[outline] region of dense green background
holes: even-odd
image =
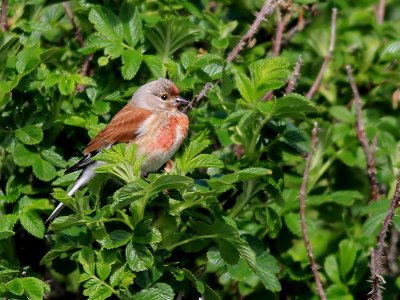
[[[282,15],[292,14],[283,36],[281,56],[272,58],[271,53],[277,22],[276,13],[267,17],[252,40],[232,63],[226,64],[226,57],[249,27],[263,1],[191,1],[181,0],[147,1],[74,1],[69,4],[84,40],[83,48],[61,2],[38,0],[8,0],[7,28],[0,36],[0,297],[42,299],[44,295],[52,299],[104,299],[110,297],[124,299],[196,299],[201,295],[206,299],[309,299],[318,297],[300,229],[298,195],[305,165],[305,153],[309,152],[311,128],[314,121],[319,123],[318,144],[312,162],[306,200],[307,225],[323,285],[329,299],[364,299],[370,290],[369,259],[393,192],[398,164],[400,77],[400,7],[397,0],[386,1],[385,23],[377,24],[375,12],[378,1],[290,1],[281,7]],[[139,164],[133,160],[135,148],[114,147],[100,158],[110,163],[99,170],[102,174],[72,199],[65,192],[79,174],[63,175],[66,168],[75,163],[88,142],[130,98],[139,85],[160,77],[168,77],[180,87],[182,96],[192,100],[207,82],[214,82],[213,87],[197,108],[189,112],[191,132],[174,159],[176,164],[171,174],[161,171],[142,179],[138,175]],[[382,198],[371,203],[365,157],[354,129],[355,113],[350,87],[344,67],[351,63],[362,98],[366,133],[370,142],[377,137],[376,163]],[[396,216],[386,242],[388,263],[382,265],[385,281],[384,299],[394,299],[400,290],[398,243],[400,219]],[[310,102],[304,97],[317,75],[329,45],[331,10],[335,6],[338,10],[336,47],[320,88]],[[304,61],[295,94],[284,95],[285,84],[300,53]],[[49,227],[44,221],[57,203],[54,199],[61,200],[69,207]],[[89,55],[93,55],[85,77],[81,75],[81,67]],[[272,101],[260,101],[268,91],[275,91]],[[290,40],[287,32],[296,25],[300,29]]]

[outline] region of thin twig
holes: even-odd
[[[238,43],[228,55],[226,59],[227,63],[231,63],[237,56],[239,53],[243,48],[247,42],[251,40],[254,35],[258,30],[258,29],[265,17],[266,16],[272,14],[275,5],[275,1],[273,0],[266,0],[263,6],[259,12],[258,12],[255,20],[250,27],[246,34],[240,39]]]
[[[390,224],[395,213],[395,209],[398,204],[400,200],[400,176],[398,176],[396,185],[396,189],[382,226],[381,230],[379,234],[378,243],[376,250],[374,252],[374,256],[371,256],[371,267],[370,265],[372,284],[371,299],[378,300],[382,299],[381,287],[385,282],[382,275],[382,271],[383,255],[385,244],[385,237],[388,230]]]
[[[311,148],[307,156],[305,169],[301,186],[299,194],[300,210],[300,220],[301,228],[303,235],[304,242],[308,256],[314,276],[315,281],[317,286],[317,290],[321,299],[326,300],[326,296],[318,274],[318,267],[315,260],[310,240],[308,234],[306,223],[305,210],[305,197],[310,169],[312,157],[316,147],[317,139],[318,123],[314,121],[314,126],[312,132]]]
[[[76,38],[81,48],[82,47],[84,46],[84,40],[80,29],[77,25],[69,2],[63,2],[63,6],[66,13],[73,27],[73,29],[75,33]]]
[[[291,15],[290,13],[288,14],[283,18],[282,17],[281,11],[279,6],[277,6],[276,11],[277,22],[276,29],[275,38],[273,42],[272,56],[275,57],[279,55],[281,50],[282,39],[285,28],[290,19]]]
[[[285,37],[283,41],[284,46],[285,45],[289,43],[290,41],[294,36],[297,32],[302,31],[304,27],[311,23],[312,22],[308,20],[304,20],[303,22],[302,20],[302,27],[301,27],[297,24],[290,29],[285,33]]]
[[[84,62],[81,68],[80,74],[84,77],[88,76],[90,69],[90,64],[93,58],[93,55],[91,54],[86,57]],[[86,86],[82,84],[80,84],[76,86],[76,92],[82,92],[84,91]]]
[[[288,94],[292,93],[295,88],[297,81],[297,80],[300,75],[300,71],[303,61],[301,55],[301,53],[298,57],[294,70],[289,79],[288,82],[285,92],[285,94]]]
[[[7,16],[8,6],[8,0],[3,0],[2,3],[1,9],[0,26],[1,30],[4,32],[8,30]]]
[[[331,61],[334,50],[336,37],[336,26],[337,8],[332,8],[331,24],[330,43],[328,51],[321,66],[320,70],[312,86],[306,96],[308,99],[312,99],[312,98],[319,88],[320,84],[328,66],[330,61]]]
[[[228,55],[226,59],[227,64],[231,63],[235,59],[239,53],[243,48],[247,42],[251,41],[254,35],[257,31],[262,22],[267,15],[271,15],[276,4],[276,0],[266,0],[261,10],[257,13],[256,18],[245,35],[244,34],[237,44],[233,49]],[[190,104],[187,108],[187,110],[191,110],[193,108],[197,106],[214,84],[207,82],[197,97],[192,100]],[[220,82],[219,79],[216,83]]]
[[[399,240],[399,231],[395,228],[393,227],[391,231],[390,242],[390,246],[387,254],[388,264],[389,273],[394,277],[397,276],[399,271],[399,267],[397,263],[398,251],[398,247],[397,247]]]
[[[357,134],[359,140],[364,152],[367,162],[367,171],[370,184],[371,198],[372,201],[376,200],[380,197],[378,182],[377,183],[375,161],[373,147],[371,151],[366,135],[365,131],[364,122],[362,114],[362,103],[358,89],[354,79],[352,69],[350,65],[346,65],[346,69],[348,77],[349,82],[353,93],[355,109],[356,113],[356,123],[355,127]]]
[[[378,24],[382,24],[384,22],[385,8],[385,0],[380,0],[377,8],[376,15],[376,20]]]

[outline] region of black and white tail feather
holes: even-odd
[[[82,170],[79,176],[72,187],[67,194],[71,197],[73,196],[75,192],[83,186],[87,184],[96,174],[94,170],[100,165],[105,163],[98,161],[93,161],[93,157],[100,153],[102,151],[97,151],[87,154],[79,161],[74,165],[66,170],[65,174],[71,173],[80,170]],[[64,208],[65,204],[61,202],[58,205],[51,214],[46,221],[46,223],[50,222],[57,217],[60,212]]]

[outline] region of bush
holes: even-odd
[[[400,97],[399,81],[400,36],[399,5],[387,0],[385,22],[381,23],[374,13],[375,1],[363,1],[359,3],[303,1],[283,5],[260,23],[257,33],[245,35],[262,5],[261,1],[104,1],[100,2],[3,1],[0,40],[0,295],[7,298],[56,299],[88,298],[153,299],[195,298],[216,299],[317,298],[317,292],[301,231],[298,195],[304,174],[306,153],[312,153],[311,132],[314,121],[318,122],[318,143],[313,154],[306,193],[306,224],[322,284],[329,299],[364,299],[370,290],[369,260],[393,193],[398,163],[397,148],[399,121],[396,111]],[[98,170],[99,175],[71,198],[65,193],[78,176],[77,172],[64,175],[64,171],[78,161],[85,146],[125,104],[140,85],[161,77],[168,77],[176,83],[185,97],[195,99],[206,84],[206,97],[200,97],[198,106],[188,112],[191,132],[174,158],[174,166],[170,174],[162,170],[141,178],[139,174],[140,163],[134,160],[136,148],[118,144],[100,154],[99,159],[108,162]],[[379,199],[372,202],[366,156],[358,139],[360,116],[356,112],[345,64],[352,65],[363,103],[364,128],[371,157],[369,167],[376,165]],[[388,242],[387,259],[380,272],[386,280],[384,297],[395,297],[399,286],[397,239],[400,219],[395,215]],[[335,47],[316,94],[307,94],[328,54],[333,3],[338,7]],[[300,53],[303,62],[295,93],[285,91]],[[50,225],[43,223],[59,200],[69,207]],[[278,25],[285,25],[280,55]],[[227,56],[235,46],[244,46],[237,55]]]

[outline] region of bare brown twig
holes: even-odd
[[[2,3],[1,9],[0,26],[1,30],[4,32],[8,30],[7,16],[8,6],[8,0],[3,0]]]
[[[76,24],[74,16],[69,2],[63,2],[63,6],[69,19],[74,29],[76,38],[81,48],[82,47],[84,46],[84,40],[80,29]]]
[[[308,256],[314,276],[315,281],[317,286],[317,290],[321,299],[326,300],[326,296],[318,274],[318,267],[315,260],[312,249],[311,243],[309,238],[306,224],[305,209],[305,197],[310,169],[312,157],[317,143],[317,139],[318,123],[314,121],[314,126],[312,132],[311,148],[307,156],[305,169],[301,186],[299,194],[300,210],[300,220],[301,228],[303,235],[304,242]]]
[[[385,0],[380,0],[376,12],[376,19],[378,24],[382,24],[384,22],[385,8]]]
[[[400,200],[400,176],[398,176],[396,185],[396,189],[394,194],[389,208],[386,215],[380,232],[378,238],[378,244],[376,249],[371,256],[371,263],[370,267],[372,284],[371,299],[376,300],[382,299],[381,285],[385,283],[385,282],[382,276],[382,271],[383,255],[385,244],[385,238],[390,224],[395,213],[395,209],[398,204]]]
[[[276,0],[266,0],[262,8],[257,14],[256,18],[245,35],[244,34],[237,44],[228,55],[226,59],[227,64],[231,63],[235,59],[239,53],[243,48],[247,42],[251,41],[265,17],[266,16],[272,14],[274,7],[276,4]],[[188,110],[190,110],[198,105],[199,103],[204,97],[214,84],[207,82],[197,97],[191,101],[190,105],[188,106]]]
[[[350,65],[346,65],[346,69],[348,77],[349,82],[353,93],[356,113],[356,124],[355,126],[358,138],[362,146],[367,162],[367,169],[369,181],[370,182],[371,198],[372,201],[377,200],[380,196],[378,184],[376,177],[376,172],[374,152],[374,147],[371,149],[365,133],[364,122],[362,114],[362,104],[358,89],[354,79],[352,69]]]
[[[336,25],[337,9],[333,7],[332,11],[331,24],[330,43],[328,51],[321,66],[320,70],[314,82],[306,96],[308,99],[312,99],[312,98],[319,88],[320,84],[328,66],[330,61],[331,61],[334,50],[336,37]]]
[[[286,27],[291,17],[291,13],[290,12],[283,17],[282,16],[281,11],[279,6],[278,5],[276,11],[277,21],[275,37],[275,38],[273,42],[272,56],[277,56],[280,54],[282,41],[283,34]]]
[[[80,29],[77,25],[69,2],[63,2],[63,6],[66,13],[73,27],[74,33],[75,31],[75,36],[80,46],[80,47],[84,47],[84,40]],[[81,68],[80,74],[83,76],[87,76],[89,73],[90,68],[90,64],[93,58],[93,55],[88,55],[85,59],[83,64]],[[80,84],[76,86],[76,92],[81,92],[85,90],[85,85],[81,84]]]
[[[285,94],[289,94],[292,93],[295,88],[297,81],[297,80],[300,75],[300,71],[303,61],[301,55],[299,55],[293,72],[290,77],[288,81],[287,88],[286,86]]]

